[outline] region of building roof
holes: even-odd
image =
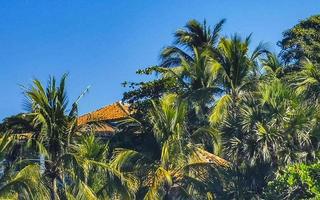
[[[118,120],[122,120],[127,118],[130,115],[129,110],[129,106],[125,105],[120,102],[117,102],[110,105],[108,105],[102,108],[92,112],[83,115],[79,117],[78,118],[78,125],[91,124],[89,123],[98,122],[106,122],[104,123],[100,123],[94,124],[90,127],[93,127],[96,134],[100,135],[110,134],[114,133],[116,129],[110,123],[110,122],[114,122]],[[32,132],[29,132],[25,133],[16,133],[17,137],[18,138],[22,140],[31,138],[33,134]]]
[[[79,117],[78,119],[78,123],[79,125],[86,124],[91,122],[110,121],[114,121],[124,119],[128,117],[129,115],[129,106],[127,105],[125,105],[119,102],[116,102],[116,103],[109,105],[106,106],[90,113],[85,114]]]
[[[128,117],[129,117],[129,106],[125,105],[120,102],[116,102],[116,103],[111,104],[92,112],[83,115],[78,118],[78,125],[89,124],[87,123],[98,122],[111,122],[124,119]],[[95,128],[95,131],[101,133],[111,133],[115,132],[115,128],[108,124],[102,124],[104,125],[100,125]]]

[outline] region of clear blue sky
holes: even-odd
[[[161,49],[173,41],[172,34],[177,28],[181,27],[190,19],[207,20],[210,25],[225,17],[227,22],[223,30],[223,35],[229,35],[236,32],[244,36],[253,33],[253,46],[261,41],[269,42],[273,50],[278,51],[275,44],[281,37],[281,33],[295,24],[300,20],[320,12],[320,0],[270,0],[266,1],[254,0],[163,0],[159,1],[149,0],[98,0],[94,1],[82,0],[56,0],[52,1],[20,0],[0,0],[0,83],[1,87],[0,104],[0,119],[23,111],[23,98],[22,91],[19,85],[28,85],[35,76],[45,82],[49,75],[61,76],[64,72],[69,72],[68,88],[70,102],[88,86],[92,85],[90,91],[82,100],[80,104],[80,112],[84,113],[121,99],[124,89],[120,84],[126,80],[143,80],[135,74],[136,69],[158,63],[158,56]]]

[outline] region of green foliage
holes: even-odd
[[[218,47],[217,60],[221,65],[223,81],[224,87],[228,94],[231,91],[235,91],[240,88],[245,87],[246,83],[248,83],[248,79],[254,79],[254,77],[258,72],[258,68],[257,61],[263,54],[267,52],[265,45],[261,43],[253,50],[251,54],[249,52],[249,48],[251,37],[251,35],[247,37],[243,40],[239,35],[235,35],[230,38],[222,38],[219,43]]]
[[[2,183],[0,187],[0,198],[17,199],[49,199],[50,197],[48,189],[46,188],[41,176],[40,171],[40,166],[32,164],[25,167],[21,170],[19,172],[15,173],[11,176],[3,178]]]
[[[283,39],[277,43],[282,50],[280,54],[283,60],[287,63],[296,63],[300,61],[306,57],[314,64],[318,65],[320,61],[320,52],[319,54],[320,46],[320,40],[319,36],[320,26],[320,15],[315,15],[303,20],[292,28],[288,30],[283,33]]]
[[[269,182],[265,192],[265,199],[320,199],[320,181],[319,177],[320,173],[320,166],[319,162],[314,164],[296,164],[288,166],[284,169],[279,171],[275,180]]]
[[[302,60],[301,70],[298,72],[292,75],[294,79],[294,81],[292,85],[295,87],[298,94],[304,95],[307,100],[310,101],[316,102],[318,104],[319,100],[320,88],[320,70],[317,66],[310,62],[311,61],[307,59],[303,61]]]
[[[119,167],[122,163],[118,156],[115,159],[111,158],[107,159],[110,153],[108,145],[104,144],[92,134],[87,135],[85,134],[74,143],[70,147],[69,153],[64,155],[64,162],[65,176],[69,177],[69,179],[65,180],[66,188],[65,188],[66,196],[70,199],[76,198],[77,199],[106,199],[104,198],[112,199],[116,198],[127,199],[133,199],[139,183],[137,179]],[[69,182],[72,180],[71,185]]]
[[[246,93],[236,104],[232,103],[228,113],[224,120],[219,126],[224,142],[223,157],[234,163],[235,176],[240,177],[234,180],[234,185],[242,185],[243,190],[236,189],[238,193],[243,192],[243,194],[238,194],[237,198],[243,195],[247,198],[252,198],[252,195],[261,193],[261,189],[267,184],[265,177],[271,176],[273,171],[279,167],[296,162],[304,162],[314,159],[315,149],[312,143],[313,138],[312,129],[318,126],[315,119],[317,107],[310,105],[301,103],[302,98],[296,95],[294,90],[287,86],[280,79],[276,79],[269,83],[260,83],[258,90],[252,93]]]
[[[8,117],[4,119],[2,123],[0,125],[0,132],[4,132],[21,133],[28,133],[38,131],[33,125],[32,127],[32,117],[29,116],[25,114],[22,113],[17,115]]]
[[[72,104],[68,104],[66,89],[66,75],[62,76],[60,83],[52,76],[45,88],[39,80],[34,80],[30,88],[25,88],[28,112],[4,120],[0,127],[0,131],[11,133],[2,135],[0,139],[0,159],[4,174],[0,179],[0,197],[10,199],[89,199],[255,199],[320,199],[319,170],[320,123],[319,101],[320,75],[318,67],[317,37],[314,31],[318,28],[318,15],[302,22],[284,34],[284,39],[281,43],[283,50],[280,56],[269,52],[262,43],[250,51],[251,35],[243,39],[238,35],[227,37],[220,37],[220,32],[225,20],[222,20],[212,27],[191,19],[182,29],[178,29],[174,35],[175,41],[173,45],[165,47],[160,55],[161,62],[157,65],[136,72],[140,74],[147,75],[157,74],[157,78],[148,82],[134,83],[125,83],[131,90],[124,94],[124,100],[130,103],[132,114],[129,118],[118,123],[117,132],[107,141],[96,136],[92,128],[77,123],[79,101],[86,91]],[[32,132],[27,142],[18,138],[17,133]],[[284,64],[295,63],[299,70],[294,72]],[[301,60],[305,56],[310,58]]]
[[[276,76],[277,78],[281,78],[279,77],[283,76],[283,71],[284,71],[282,62],[275,53],[268,53],[266,58],[262,59],[262,65],[265,72],[268,75]]]
[[[213,94],[213,91],[217,89],[216,87],[212,87],[212,77],[208,76],[212,71],[212,61],[209,67],[206,65],[210,62],[207,56],[203,56],[215,48],[219,38],[219,35],[225,20],[221,20],[212,28],[206,25],[206,21],[202,24],[195,20],[190,20],[186,25],[184,29],[177,30],[174,36],[175,38],[175,46],[168,46],[163,49],[160,55],[161,63],[157,66],[150,67],[144,70],[138,70],[137,74],[150,74],[154,72],[171,76],[162,76],[157,80],[139,83],[131,83],[129,86],[133,88],[133,90],[125,93],[123,100],[133,104],[136,109],[145,111],[147,110],[142,108],[150,108],[150,105],[144,100],[159,99],[164,93],[186,93],[187,96],[196,97],[200,94],[200,96]],[[184,65],[182,74],[176,74],[169,68],[181,66]],[[190,90],[191,87],[199,90]],[[205,68],[208,70],[196,70]],[[175,82],[177,78],[180,82]],[[192,80],[188,80],[190,77]]]

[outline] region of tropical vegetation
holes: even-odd
[[[1,164],[0,199],[48,199],[52,200],[97,199],[232,199],[320,199],[320,193],[320,103],[320,71],[319,48],[320,16],[316,15],[302,21],[291,29],[284,32],[282,41],[277,42],[282,51],[278,54],[270,51],[263,42],[253,48],[251,44],[252,35],[244,37],[235,34],[228,37],[220,35],[226,20],[222,20],[212,26],[192,19],[174,33],[174,43],[164,48],[160,53],[161,63],[137,71],[138,74],[157,75],[153,80],[139,83],[131,82],[123,83],[130,89],[123,95],[123,101],[130,105],[131,115],[126,119],[118,122],[116,132],[109,138],[102,138],[95,134],[95,127],[102,124],[78,124],[78,108],[80,101],[88,91],[86,89],[71,105],[68,100],[66,86],[67,74],[63,75],[60,80],[50,76],[47,86],[35,79],[30,87],[24,87],[26,112],[6,118],[0,126],[0,158]]]

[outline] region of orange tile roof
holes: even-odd
[[[112,121],[124,119],[129,116],[129,107],[130,106],[126,105],[121,104],[123,103],[117,102],[116,103],[109,105],[90,113],[83,115],[78,118],[78,125],[86,124],[91,122],[108,121]]]
[[[78,118],[78,125],[81,125],[86,124],[92,122],[110,122],[127,118],[130,114],[128,105],[125,105],[119,102],[117,102],[110,105],[108,105],[102,108],[92,112],[83,115]],[[117,130],[109,124],[105,123],[101,124],[97,125],[99,126],[94,126],[94,131],[98,134],[113,133]],[[18,134],[14,134],[20,139],[27,139],[31,138],[33,133],[22,133]]]

